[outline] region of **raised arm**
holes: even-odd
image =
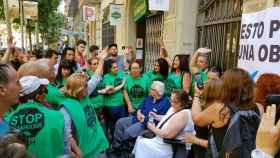
[[[99,62],[96,70],[94,74],[90,79],[87,84],[88,84],[88,94],[91,94],[95,89],[100,82],[102,77],[103,71],[103,69],[104,61],[108,54],[108,50],[107,48],[105,49],[100,53],[98,57],[99,57]]]
[[[196,63],[197,61],[198,55],[198,51],[196,51],[191,58],[190,63],[190,70],[192,74],[193,74],[197,73],[199,68],[198,68]]]
[[[0,63],[4,64],[8,64],[10,59],[10,57],[14,48],[13,39],[12,33],[9,33],[8,36],[7,42],[8,46],[6,51],[4,55],[1,59],[1,62]]]
[[[200,53],[205,54],[209,53],[213,50],[206,48],[199,48],[194,54],[191,59],[190,64],[190,70],[192,74],[194,74],[198,72],[199,70],[199,66],[198,68],[197,63],[198,57]]]
[[[193,99],[192,110],[192,119],[195,124],[199,126],[203,127],[212,123],[213,121],[213,120],[209,118],[215,114],[215,105],[207,107],[206,109],[202,110],[201,105],[202,105],[200,101],[200,96],[202,92],[195,86],[195,94]]]

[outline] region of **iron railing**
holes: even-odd
[[[153,69],[154,65],[156,59],[159,58],[160,52],[160,46],[162,38],[163,22],[163,14],[158,14],[152,16],[146,17],[146,28],[145,47],[145,71],[152,69]]]
[[[242,11],[242,0],[201,0],[199,4],[199,10],[197,20],[197,26],[196,47],[207,47],[212,49],[214,51],[210,55],[210,66],[214,65],[219,67],[223,70],[225,70],[236,66],[238,57],[239,43],[240,26]]]
[[[115,41],[115,33],[116,28],[115,26],[111,26],[109,22],[105,22],[107,23],[103,23],[102,26],[102,48],[104,48],[109,45],[114,43]]]

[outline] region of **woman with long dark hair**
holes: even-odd
[[[166,82],[164,81],[168,78],[169,68],[168,62],[164,59],[162,58],[158,58],[160,59],[157,59],[154,66],[154,70],[149,71],[144,74],[150,81],[149,85],[151,85],[153,81],[159,81]]]
[[[61,88],[64,87],[65,84],[67,79],[70,75],[74,73],[74,69],[75,69],[72,63],[68,60],[64,59],[65,60],[62,60],[58,68],[58,71],[56,77],[55,84],[57,88]]]
[[[240,127],[244,125],[248,129],[251,131],[246,133],[249,141],[255,141],[250,138],[255,138],[254,133],[256,134],[259,121],[258,116],[258,111],[255,102],[255,86],[254,82],[249,73],[241,69],[235,68],[226,71],[222,77],[222,89],[221,98],[212,103],[203,110],[201,106],[202,104],[201,100],[201,96],[202,92],[195,86],[195,93],[193,101],[192,110],[192,117],[196,125],[201,126],[210,126],[211,128],[213,139],[211,139],[215,142],[218,153],[213,153],[219,155],[219,158],[230,157],[238,157],[243,158],[244,152],[239,152],[246,148],[246,150],[255,148],[254,145],[244,146],[235,150],[231,154],[223,150],[225,149],[224,140],[225,136],[230,125],[231,118],[233,117],[236,110],[245,112],[250,116],[250,120],[248,117],[245,121],[240,122]],[[213,146],[213,142],[208,144],[212,146],[207,148],[209,149]],[[240,135],[240,137],[243,137],[242,133],[235,133]],[[232,135],[228,135],[227,138],[235,136]],[[247,144],[238,144],[241,145],[249,145]],[[250,122],[248,125],[248,120]]]
[[[173,60],[171,72],[169,74],[167,79],[165,83],[166,85],[166,93],[169,97],[170,96],[172,91],[176,89],[182,89],[186,92],[188,93],[189,91],[191,81],[191,77],[189,69],[188,57],[185,55],[176,55]]]
[[[75,61],[75,49],[70,47],[65,47],[67,48],[64,48],[62,53],[61,60],[61,61],[66,60],[67,60],[72,64],[75,69],[73,70],[78,71],[80,71],[82,68],[80,64]],[[55,72],[58,72],[58,66],[60,65],[57,65],[55,66],[57,71]]]

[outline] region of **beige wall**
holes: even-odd
[[[170,0],[170,10],[164,14],[163,40],[171,57],[172,57],[176,54],[187,53],[185,54],[190,54],[194,51],[195,43],[195,30],[197,10],[198,0]],[[121,46],[131,45],[135,48],[136,40],[136,25],[133,19],[133,0],[104,0],[102,7],[107,6],[110,2],[114,2],[118,4],[123,4],[123,17],[121,25],[116,27],[116,42],[119,46],[119,52],[122,53]],[[101,31],[99,22],[97,20],[96,27],[96,44],[101,45],[102,38],[100,35],[100,30]]]
[[[116,43],[118,44],[119,54],[122,54],[123,52],[121,49],[122,46],[126,46],[131,45],[134,47],[136,42],[136,25],[134,21],[133,20],[133,7],[132,0],[115,0],[115,3],[119,4],[123,4],[122,12],[123,14],[122,21],[121,25],[117,26],[116,27]]]
[[[163,39],[168,51],[170,55],[170,57],[172,57],[177,54],[190,54],[194,51],[195,45],[196,20],[198,0],[173,0],[171,1],[170,2],[170,10],[167,12],[165,12],[164,21]]]

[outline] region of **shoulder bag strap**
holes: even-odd
[[[160,130],[166,122],[174,115],[179,112],[183,110],[181,110],[176,112],[175,112],[168,117],[168,118],[163,121],[163,122],[159,127]]]

